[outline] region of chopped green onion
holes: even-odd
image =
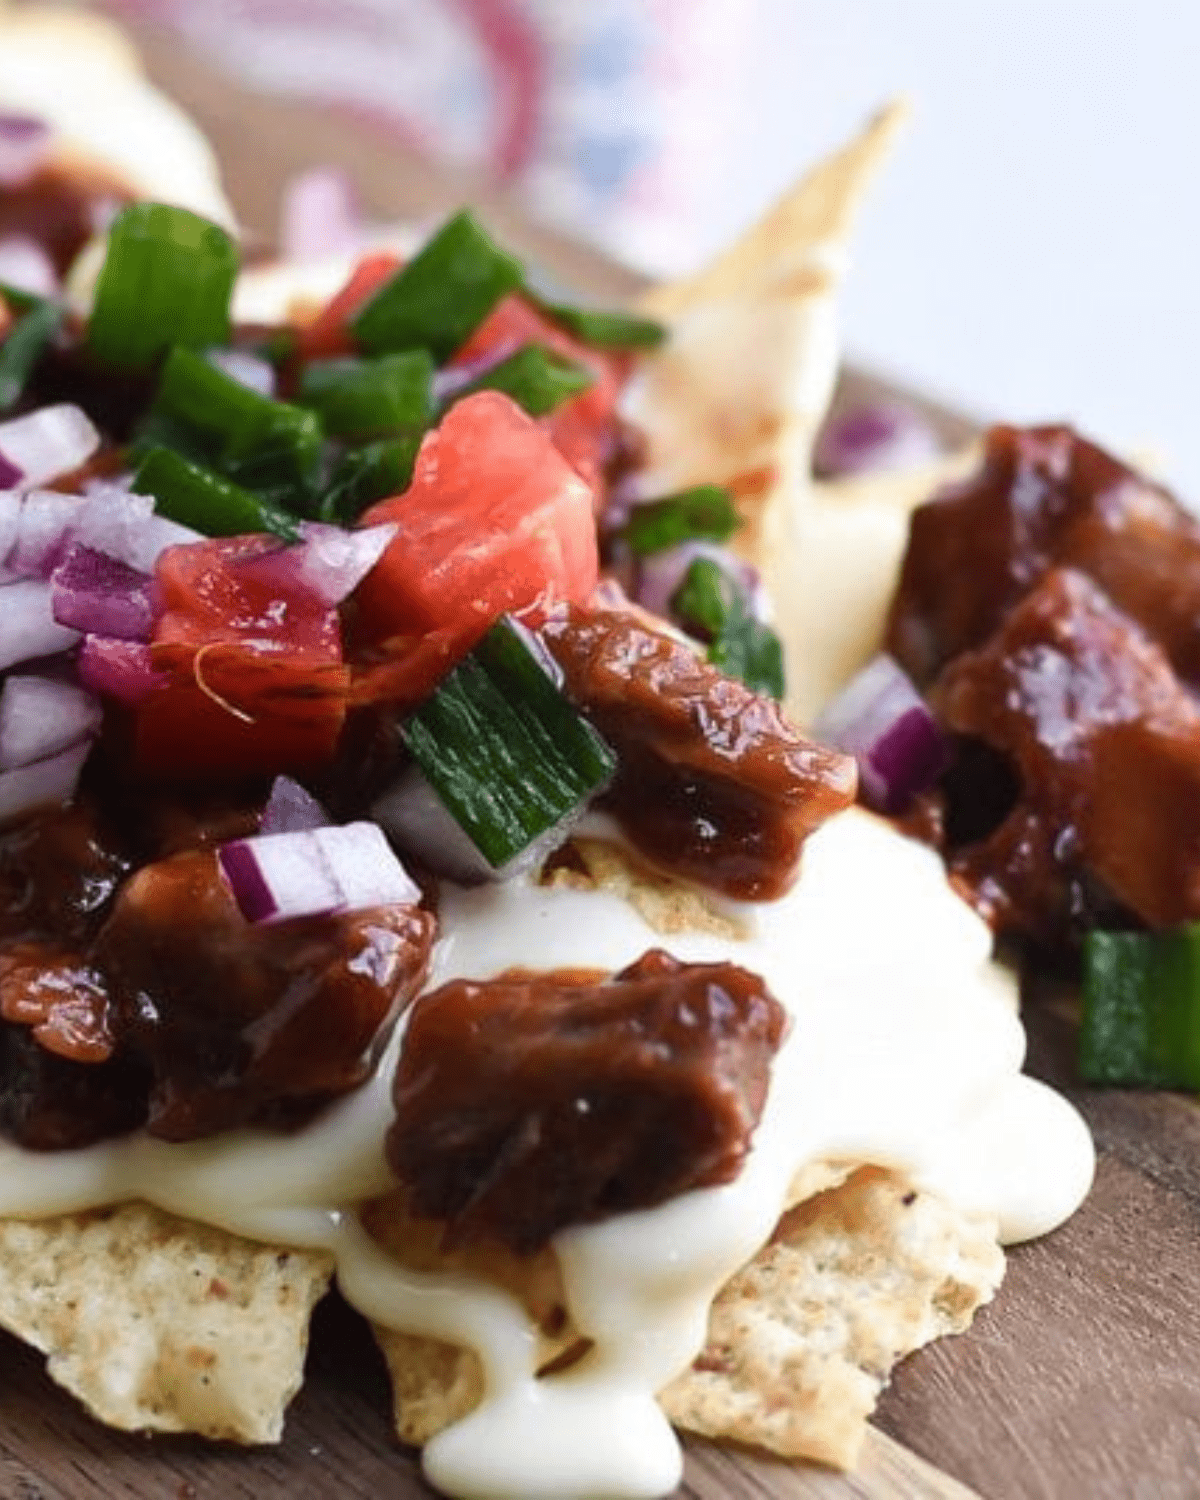
[[[432,390],[434,367],[432,359],[426,350],[413,350],[366,359],[336,358],[314,361],[304,366],[297,401],[317,411],[328,434],[348,440],[365,440],[421,430],[430,425],[435,414]]]
[[[481,390],[497,390],[509,396],[534,417],[545,415],[567,399],[581,392],[594,383],[594,374],[585,367],[539,345],[529,344],[494,366],[456,394],[455,400]]]
[[[1200,1091],[1200,923],[1162,932],[1090,932],[1083,942],[1083,1010],[1079,1044],[1079,1066],[1082,1077],[1093,1083]]]
[[[725,542],[741,524],[731,494],[720,486],[704,485],[635,507],[621,534],[635,555],[646,555],[689,540],[702,539]]]
[[[141,430],[142,441],[151,438],[209,466],[244,489],[252,491],[270,506],[308,513],[317,483],[323,455],[323,435],[319,419],[313,411],[267,397],[245,386],[193,351],[176,347],[166,361],[150,417]]]
[[[0,296],[14,310],[19,313],[27,311],[47,300],[40,294],[31,292],[0,280]]]
[[[107,256],[97,283],[86,337],[92,353],[103,363],[128,368],[143,368],[156,362],[172,345],[199,348],[227,343],[230,330],[230,301],[240,257],[231,237],[221,227],[184,209],[163,204],[137,203],[123,209],[109,231]]]
[[[469,656],[451,672],[428,701],[400,724],[401,733],[416,763],[438,797],[494,870],[501,869],[604,785],[616,767],[615,755],[596,731],[567,701],[516,625],[503,617]]]
[[[165,447],[155,447],[144,453],[132,483],[135,492],[154,496],[158,513],[209,536],[234,536],[248,533],[271,532],[289,541],[301,540],[301,531],[295,518],[263,501],[231,481]]]
[[[0,411],[9,411],[22,394],[37,363],[50,344],[62,323],[65,309],[50,300],[34,299],[33,303],[12,324],[0,345]]]
[[[670,608],[675,616],[691,634],[707,640],[715,638],[724,627],[735,602],[736,590],[728,575],[713,560],[698,558],[691,563],[682,581],[670,600]]]
[[[339,461],[320,504],[320,519],[349,527],[364,510],[378,501],[403,493],[411,482],[415,462],[422,438],[422,434],[411,434],[402,437],[382,440],[348,451]]]
[[[756,620],[747,612],[741,610],[709,645],[708,660],[728,676],[738,679],[754,691],[781,700],[786,689],[782,647],[779,638],[771,628]]]
[[[541,307],[555,320],[584,342],[598,348],[633,349],[655,349],[667,338],[667,328],[657,321],[624,313],[546,302],[539,299]]]
[[[252,333],[246,329],[241,330],[241,338],[236,346],[276,367],[284,364],[296,354],[299,340],[298,329],[287,327],[274,328],[255,328]]]
[[[524,271],[518,261],[497,247],[471,214],[464,210],[448,221],[419,252],[368,300],[351,323],[359,347],[370,354],[426,347],[440,363],[459,348],[503,296],[521,286]]]
[[[708,557],[693,560],[681,585],[670,601],[672,611],[687,630],[709,641],[707,660],[729,676],[739,679],[756,692],[764,692],[779,700],[784,696],[783,652],[778,636],[750,612],[747,602],[729,574]]]

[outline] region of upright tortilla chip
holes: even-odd
[[[625,414],[647,434],[646,493],[664,494],[699,483],[724,482],[731,488],[744,523],[732,545],[762,570],[767,590],[780,612],[775,625],[784,642],[788,684],[785,704],[800,723],[812,721],[812,682],[828,644],[813,633],[816,597],[825,599],[821,619],[832,614],[826,597],[812,585],[843,558],[824,556],[825,527],[808,519],[814,505],[811,466],[812,446],[829,405],[839,362],[836,300],[850,229],[865,193],[903,123],[906,108],[896,103],[880,113],[856,139],[811,172],[737,244],[696,276],[649,292],[641,305],[672,328],[667,343],[639,369],[626,394]]]
[[[119,1429],[198,1433],[211,1438],[244,1443],[278,1442],[285,1409],[301,1385],[311,1311],[328,1287],[333,1263],[329,1255],[257,1244],[136,1202],[112,1209],[36,1221],[0,1220],[0,1325],[48,1355],[48,1373],[103,1422]]]

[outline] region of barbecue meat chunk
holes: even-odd
[[[84,947],[103,924],[122,880],[131,868],[132,859],[90,804],[83,802],[39,813],[0,831],[0,944],[12,939],[43,938]]]
[[[803,842],[820,824],[853,801],[857,779],[854,759],[806,740],[785,718],[778,704],[717,671],[686,645],[648,627],[632,614],[560,605],[541,626],[542,637],[563,672],[567,697],[591,719],[618,754],[618,773],[603,800],[633,844],[650,860],[685,878],[745,900],[773,899],[783,894],[795,878]]]
[[[1084,574],[1056,568],[1010,613],[997,633],[979,650],[963,652],[947,667],[930,695],[935,712],[952,731],[977,738],[1005,756],[1020,778],[1016,805],[989,835],[952,853],[951,869],[996,927],[1054,941],[1081,918],[1095,885],[1151,927],[1200,918],[1200,712],[1161,648]],[[988,793],[960,776],[953,793],[971,803]]]
[[[929,683],[957,653],[978,647],[998,628],[1005,614],[1053,567],[1066,566],[1090,576],[1118,606],[1162,645],[1178,673],[1191,684],[1200,683],[1200,525],[1172,496],[1065,426],[1026,429],[998,426],[988,432],[983,466],[977,474],[922,505],[912,516],[909,543],[888,623],[887,647],[919,683]]]
[[[125,884],[92,955],[107,981],[118,1038],[153,1071],[148,1130],[171,1141],[187,1139],[250,1123],[291,1123],[368,1078],[397,1017],[423,981],[434,930],[434,917],[417,907],[392,906],[265,925],[247,924],[222,878],[213,851],[196,850],[143,867]]]
[[[388,1159],[418,1216],[445,1220],[449,1240],[483,1234],[497,1237],[518,1253],[532,1253],[567,1226],[658,1203],[693,1188],[729,1181],[737,1175],[765,1103],[770,1062],[784,1034],[785,1013],[758,976],[731,964],[684,964],[654,949],[607,983],[569,972],[512,972],[486,982],[454,981],[419,999],[410,1019],[394,1087],[396,1118],[387,1138]]]
[[[133,1130],[145,1121],[149,1078],[143,1066],[134,1059],[119,1055],[98,1063],[77,1062],[47,1050],[36,1041],[28,1026],[0,1022],[0,1132],[26,1149],[48,1151],[77,1148]]]

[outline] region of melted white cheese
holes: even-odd
[[[516,883],[444,891],[430,988],[453,978],[485,979],[508,967],[620,969],[656,945],[687,961],[733,960],[762,975],[792,1019],[774,1066],[768,1101],[745,1166],[735,1182],[558,1235],[556,1242],[572,1324],[595,1345],[581,1362],[554,1377],[536,1378],[536,1331],[521,1305],[505,1291],[462,1276],[414,1273],[400,1268],[364,1233],[352,1205],[390,1186],[381,1143],[391,1118],[390,1081],[401,1037],[396,1037],[375,1080],[297,1136],[247,1131],[175,1146],[140,1136],[47,1157],[0,1145],[0,1215],[37,1216],[134,1198],[259,1239],[332,1251],[346,1298],[378,1323],[474,1348],[486,1373],[484,1404],[426,1446],[425,1467],[435,1485],[470,1500],[587,1500],[664,1495],[679,1481],[680,1450],[654,1396],[703,1346],[708,1308],[717,1290],[769,1238],[795,1172],[808,1162],[838,1160],[894,1166],[966,1208],[996,1216],[1006,1241],[1044,1233],[1070,1214],[1089,1187],[1094,1158],[1086,1128],[1066,1101],[1018,1073],[1025,1048],[1010,978],[991,962],[989,932],[950,891],[936,856],[854,809],[833,819],[806,843],[801,880],[776,904],[738,906],[747,934],[744,942],[698,933],[663,939],[616,895]]]

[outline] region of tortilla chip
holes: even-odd
[[[673,1423],[693,1432],[763,1447],[787,1457],[812,1459],[841,1469],[854,1466],[869,1415],[896,1362],[935,1337],[965,1330],[978,1306],[991,1299],[1004,1273],[994,1222],[964,1215],[931,1195],[914,1191],[899,1176],[867,1167],[841,1187],[803,1203],[784,1217],[771,1243],[720,1291],[710,1314],[708,1344],[691,1369],[673,1382],[659,1398]]]
[[[784,704],[800,724],[810,722],[831,684],[840,685],[846,657],[854,658],[864,630],[853,613],[864,594],[878,615],[882,560],[899,554],[905,522],[896,510],[828,509],[815,498],[811,476],[811,451],[832,396],[839,361],[836,298],[851,221],[906,115],[903,105],[891,105],[859,137],[814,170],[733,248],[692,278],[653,290],[643,300],[644,309],[667,320],[672,336],[639,371],[626,391],[623,410],[647,437],[646,494],[666,494],[700,483],[724,483],[732,490],[743,525],[731,545],[762,571],[767,594],[781,609],[775,625],[784,645],[788,689]],[[830,581],[848,594],[848,611],[829,601]],[[848,650],[839,637],[858,634]],[[866,545],[865,560],[853,555],[859,544]]]
[[[793,544],[787,560],[774,569],[782,607],[777,625],[785,642],[787,669],[787,709],[799,725],[811,725],[823,707],[881,649],[887,613],[907,543],[911,512],[947,484],[964,477],[977,464],[979,449],[973,445],[913,469],[814,483],[803,505],[794,506],[791,521]]]
[[[696,274],[650,290],[639,303],[648,314],[671,322],[689,310],[746,294],[804,296],[820,286],[822,256],[835,256],[831,267],[836,273],[838,256],[874,174],[891,149],[909,111],[904,101],[894,101],[881,110],[858,137],[816,166],[747,233],[718,258]]]
[[[934,1337],[966,1329],[976,1308],[992,1298],[1005,1266],[993,1221],[963,1214],[929,1194],[915,1192],[899,1175],[865,1167],[832,1188],[820,1169],[804,1185],[818,1190],[786,1214],[771,1242],[720,1291],[710,1315],[708,1344],[692,1366],[661,1393],[663,1408],[675,1425],[703,1435],[758,1446],[790,1458],[807,1458],[844,1469],[854,1464],[871,1411],[896,1362]],[[473,1352],[376,1327],[375,1331],[392,1375],[396,1431],[404,1442],[420,1445],[472,1410],[484,1395],[480,1366]],[[539,1320],[542,1366],[578,1346],[577,1336],[565,1324],[546,1331],[546,1254],[524,1263],[495,1247],[476,1247],[439,1266],[487,1276],[542,1310]],[[421,1265],[429,1228],[407,1218],[396,1197],[375,1204],[368,1219],[372,1231],[405,1263]],[[528,1266],[528,1298],[520,1287],[522,1264]]]
[[[548,885],[567,885],[577,889],[604,890],[628,902],[648,926],[663,936],[700,931],[737,941],[747,937],[745,922],[729,903],[723,903],[713,893],[650,868],[624,846],[599,839],[575,836],[568,845],[584,870],[558,864],[541,878]]]
[[[135,1203],[108,1210],[37,1221],[0,1220],[0,1324],[48,1356],[48,1373],[103,1423],[125,1430],[184,1431],[241,1443],[278,1442],[285,1409],[301,1385],[311,1309],[328,1288],[333,1262],[329,1255],[261,1245],[179,1218],[145,1204]]]
[[[496,1242],[477,1242],[447,1250],[441,1249],[442,1225],[412,1218],[402,1193],[394,1193],[367,1206],[363,1219],[369,1231],[400,1262],[411,1269],[466,1274],[503,1288],[523,1303],[537,1329],[539,1369],[555,1365],[580,1347],[579,1335],[569,1322],[557,1257],[548,1249],[530,1257],[518,1257]],[[418,1447],[478,1405],[484,1393],[482,1368],[474,1351],[373,1324],[373,1332],[388,1365],[392,1383],[394,1418],[399,1439]],[[815,1162],[802,1167],[790,1184],[789,1205],[798,1204],[845,1181],[852,1169],[838,1164]]]

